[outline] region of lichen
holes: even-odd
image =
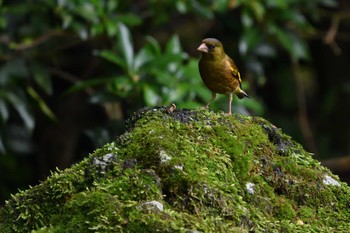
[[[350,188],[316,160],[298,144],[276,127],[262,118],[237,115],[228,116],[204,110],[178,110],[167,112],[165,106],[153,109],[145,108],[136,113],[127,122],[128,131],[112,142],[100,148],[79,163],[63,171],[56,171],[44,182],[12,196],[0,210],[0,232],[189,232],[346,232],[350,227]]]

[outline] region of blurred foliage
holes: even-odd
[[[128,29],[124,24],[119,24],[119,33],[116,41],[120,41],[120,45],[116,49],[108,50],[102,50],[95,53],[120,68],[122,72],[118,75],[107,77],[100,77],[76,83],[67,92],[72,92],[96,85],[102,84],[106,86],[106,92],[118,98],[128,98],[136,93],[143,96],[139,100],[143,99],[146,105],[152,106],[168,104],[172,102],[180,102],[190,103],[199,94],[206,92],[198,77],[197,64],[195,59],[188,57],[181,47],[178,36],[174,36],[167,42],[164,53],[161,51],[161,47],[157,41],[151,37],[146,38],[148,43],[143,47],[134,55],[134,49],[130,33]],[[105,98],[98,93],[97,95],[92,95],[93,102],[103,102]],[[197,94],[193,89],[198,90]],[[194,102],[192,107],[197,105]]]
[[[254,98],[235,102],[233,107],[236,112],[258,115],[264,114],[266,107],[263,101],[255,93],[258,88],[265,85],[267,81],[267,72],[274,60],[280,60],[281,54],[286,54],[293,62],[311,62],[308,40],[318,33],[313,23],[320,21],[322,9],[336,7],[337,2],[332,0],[224,0],[214,1],[192,0],[159,1],[77,0],[14,0],[0,2],[0,152],[7,156],[36,153],[30,136],[18,136],[18,132],[23,131],[25,135],[31,135],[36,126],[38,116],[45,116],[53,125],[61,121],[54,103],[56,99],[82,92],[88,93],[89,103],[103,106],[112,102],[121,102],[124,116],[140,106],[168,105],[173,102],[182,107],[193,108],[198,107],[210,99],[211,94],[204,86],[199,76],[197,65],[198,58],[190,55],[205,36],[217,36],[222,39],[229,54],[237,46],[239,53],[234,56],[243,74],[245,87]],[[225,108],[227,99],[220,97],[213,107]],[[86,135],[106,135],[98,129],[98,134],[86,129]],[[183,44],[193,49],[184,49]]]

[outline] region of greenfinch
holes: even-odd
[[[249,97],[247,93],[242,90],[241,82],[242,83],[240,74],[235,64],[231,58],[225,53],[222,43],[218,40],[214,38],[205,38],[197,49],[197,50],[201,52],[201,58],[199,62],[199,71],[202,79],[204,83],[212,93],[212,98],[204,107],[209,109],[209,105],[215,100],[217,93],[222,94],[226,94],[229,96],[228,113],[231,116],[231,107],[233,96],[233,94],[237,95],[240,100],[245,97]]]

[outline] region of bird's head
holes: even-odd
[[[196,49],[199,51],[204,55],[205,54],[212,56],[217,57],[221,55],[224,55],[224,52],[222,43],[218,40],[214,38],[207,38],[203,40],[200,46]]]

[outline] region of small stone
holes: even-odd
[[[174,168],[182,171],[184,168],[184,166],[182,165],[175,165]]]
[[[141,207],[145,208],[147,210],[152,210],[163,211],[164,209],[163,204],[157,201],[148,201],[150,202],[146,202],[141,205]]]
[[[159,157],[160,161],[161,164],[165,163],[171,160],[171,156],[170,156],[163,150],[162,149],[159,153]]]
[[[201,233],[201,232],[197,230],[193,230],[187,229],[184,231],[187,233]]]
[[[323,180],[323,184],[327,185],[340,186],[341,186],[339,182],[333,178],[327,175],[325,175]]]
[[[103,176],[109,171],[113,169],[117,160],[117,156],[112,153],[108,153],[103,156],[98,156],[94,157],[90,160],[90,164],[85,169],[85,176],[89,183],[93,181],[95,176]]]
[[[115,163],[117,159],[115,155],[112,153],[108,153],[101,157],[94,157],[91,161],[91,167],[93,167],[100,173],[104,173],[109,170],[110,170],[110,167]]]
[[[122,167],[124,170],[127,169],[131,169],[135,167],[137,163],[137,160],[135,159],[127,159],[123,162]]]
[[[147,174],[152,177],[153,180],[156,185],[159,186],[161,185],[161,179],[153,169],[147,169],[143,171],[146,173],[144,174]]]
[[[254,194],[255,190],[254,192],[254,188],[255,184],[250,182],[247,182],[246,185],[246,190],[249,192],[247,193]]]
[[[302,225],[301,226],[305,224],[302,220],[298,219],[300,220],[297,220],[296,224],[298,225]]]

